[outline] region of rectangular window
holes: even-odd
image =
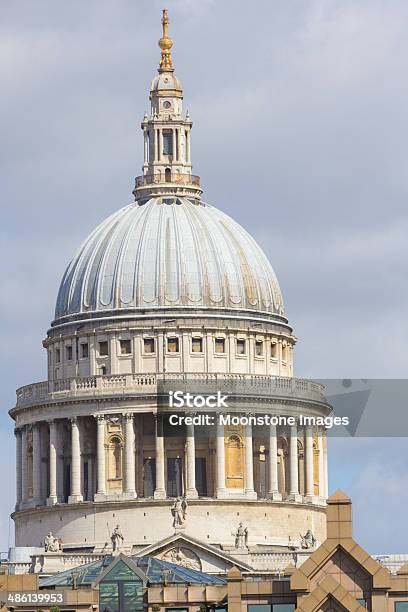
[[[261,341],[256,341],[255,344],[255,355],[258,357],[262,357],[263,355],[263,342]]]
[[[84,359],[89,357],[89,347],[88,343],[81,343],[80,346],[80,350],[81,358],[85,358]]]
[[[240,355],[245,355],[246,353],[246,341],[242,339],[237,339],[237,354]]]
[[[195,460],[196,487],[199,496],[207,496],[207,483],[206,462],[206,458],[196,457]]]
[[[225,353],[225,339],[223,338],[216,338],[215,341],[215,353]]]
[[[167,342],[167,346],[168,352],[177,353],[179,352],[179,339],[176,337],[171,337],[173,338],[168,338]]]
[[[271,357],[272,359],[276,359],[277,357],[277,343],[271,343]]]
[[[179,456],[175,458],[167,458],[167,493],[168,497],[177,497],[181,495],[182,491],[182,460]]]
[[[395,612],[408,612],[408,601],[398,601],[396,602],[395,603]]]
[[[192,340],[192,352],[195,353],[202,353],[203,351],[203,339],[198,337],[193,337]]]
[[[155,352],[155,342],[154,338],[144,338],[144,353],[151,354]]]
[[[250,604],[247,606],[248,612],[271,612],[271,605],[267,604]]]
[[[169,156],[173,155],[173,132],[172,130],[168,130],[164,129],[162,133],[163,139],[163,154],[165,155],[169,155]]]
[[[61,356],[60,351],[60,350],[58,347],[55,352],[55,355],[56,363],[60,363]]]
[[[120,340],[120,351],[121,355],[126,355],[131,354],[131,340],[127,339],[125,340]]]
[[[153,497],[156,486],[156,462],[155,458],[148,457],[144,459],[143,464],[143,487],[144,497]]]
[[[272,608],[272,612],[294,612],[296,605],[293,603],[280,603],[278,604],[273,604]]]
[[[99,355],[102,356],[108,356],[108,342],[106,341],[102,341],[100,342],[99,343]]]
[[[68,346],[66,346],[66,359],[69,360],[67,361],[72,360],[72,353],[73,355],[72,346],[70,345]]]

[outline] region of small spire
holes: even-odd
[[[168,26],[169,22],[167,9],[163,9],[162,25],[163,29],[163,34],[158,43],[162,51],[159,70],[160,72],[171,71],[173,70],[171,51],[170,51],[173,45],[173,41],[168,34]]]

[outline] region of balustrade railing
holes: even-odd
[[[168,183],[183,185],[193,185],[199,187],[200,185],[200,178],[199,176],[186,173],[169,172],[162,174],[164,173],[149,174],[136,177],[135,182],[135,188],[137,188],[149,185]]]
[[[201,392],[219,390],[232,391],[236,393],[254,392],[263,395],[276,394],[280,396],[291,396],[320,401],[324,401],[324,386],[316,382],[297,378],[248,374],[188,373],[173,373],[145,374],[100,375],[60,379],[35,383],[17,389],[17,406],[32,404],[67,396],[112,393],[164,392],[174,385],[192,392]]]

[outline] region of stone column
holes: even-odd
[[[28,476],[27,453],[27,426],[23,426],[21,430],[22,434],[21,441],[21,506],[24,506],[27,500],[28,494]]]
[[[163,138],[162,131],[160,128],[158,131],[159,144],[158,159],[159,160],[161,160],[163,148]]]
[[[162,373],[165,372],[164,351],[165,351],[164,342],[164,334],[163,332],[159,332],[157,336],[157,369],[158,373]]]
[[[194,425],[187,425],[186,440],[187,469],[187,482],[186,497],[191,498],[198,498],[198,493],[196,487],[195,462],[195,438]]]
[[[318,458],[319,462],[318,464],[319,470],[318,468],[319,478],[319,496],[321,500],[325,500],[325,477],[324,462],[323,439],[323,433],[322,429],[318,429]]]
[[[229,373],[233,373],[235,369],[236,351],[236,340],[235,336],[231,333],[230,332],[226,340],[226,348],[228,355],[228,371]]]
[[[57,497],[59,501],[63,501],[65,499],[64,484],[64,450],[63,446],[64,438],[64,429],[65,431],[66,419],[59,424],[57,431],[57,493]]]
[[[224,429],[224,425],[219,422],[219,413],[216,416],[217,421],[216,442],[216,489],[215,493],[217,498],[225,498],[227,495],[227,491],[225,481],[225,450]]]
[[[324,499],[327,499],[329,495],[329,487],[328,466],[328,462],[327,439],[327,433],[328,432],[324,431],[323,438],[323,455],[324,461],[323,459],[324,469]]]
[[[251,335],[248,340],[248,370],[246,370],[250,373],[254,373],[255,356],[255,336]]]
[[[96,355],[96,343],[95,334],[90,334],[89,337],[89,368],[90,376],[93,376],[97,374]]]
[[[187,332],[183,332],[182,335],[181,356],[182,362],[182,372],[190,372],[190,337]]]
[[[133,371],[135,373],[140,373],[142,370],[141,366],[143,346],[143,341],[141,336],[135,336],[132,341],[133,349],[133,359],[132,357]]]
[[[97,424],[97,447],[96,451],[97,463],[97,492],[95,496],[95,501],[102,501],[106,495],[106,490],[105,447],[105,416],[100,414],[95,416]]]
[[[57,503],[58,499],[57,490],[57,437],[58,433],[57,426],[57,422],[53,420],[49,422],[49,480],[50,486],[49,491],[49,495],[47,499],[47,505],[51,506]]]
[[[290,427],[290,442],[289,446],[290,462],[290,491],[289,498],[293,501],[300,502],[302,498],[299,494],[298,471],[298,447],[297,426],[295,425]]]
[[[94,465],[93,463],[94,459],[93,455],[89,455],[88,460],[88,497],[87,501],[93,501],[94,495],[94,468],[93,470]]]
[[[83,497],[81,493],[81,462],[80,439],[78,421],[77,417],[73,417],[71,420],[71,493],[68,500],[68,503],[75,503],[83,501]]]
[[[207,371],[208,373],[212,372],[213,356],[213,346],[212,335],[209,331],[205,337],[205,349],[206,359]]]
[[[277,358],[278,372],[278,376],[281,376],[282,374],[282,341],[283,340],[279,339],[277,345]]]
[[[306,496],[309,501],[313,501],[314,495],[314,464],[313,441],[313,431],[311,427],[307,427],[305,430],[305,445],[306,477]]]
[[[17,427],[14,431],[16,439],[16,501],[15,510],[18,511],[20,507],[22,500],[22,430]]]
[[[246,466],[245,475],[245,496],[253,499],[257,499],[257,495],[254,489],[253,459],[253,447],[252,430],[252,426],[248,423],[245,430],[245,462]]]
[[[191,159],[190,140],[190,130],[187,130],[186,139],[186,160],[189,165],[191,163]]]
[[[39,505],[42,503],[41,496],[41,433],[39,424],[35,424],[33,427],[33,505]]]
[[[173,155],[173,160],[176,160],[177,158],[177,145],[176,134],[176,130],[177,129],[173,128],[172,133]]]
[[[148,162],[148,133],[146,129],[144,129],[144,166],[147,166]]]
[[[166,499],[165,472],[165,453],[164,446],[163,423],[161,415],[155,415],[155,446],[156,454],[155,452],[156,475],[156,487],[154,493],[154,499]]]
[[[108,337],[109,352],[110,374],[116,374],[118,370],[117,347],[117,342],[116,335],[113,331]]]
[[[270,425],[269,436],[269,484],[268,497],[274,500],[280,501],[283,498],[279,491],[278,482],[278,454],[277,433],[277,429],[275,425]]]
[[[125,456],[124,475],[124,493],[127,497],[134,498],[136,497],[135,482],[135,439],[133,418],[133,414],[124,414],[124,421],[125,445],[124,452]]]
[[[181,132],[182,132],[181,128],[177,128],[177,161],[180,161],[181,159]]]

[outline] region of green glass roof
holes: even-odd
[[[226,581],[222,578],[191,569],[162,560],[147,556],[139,558],[135,556],[128,557],[136,564],[146,577],[148,584],[175,583],[182,583],[218,585],[226,584]],[[73,569],[64,571],[49,577],[39,579],[40,588],[47,588],[61,586],[71,586],[75,577],[78,586],[90,586],[96,581],[100,574],[116,560],[116,556],[108,555],[101,559],[86,565],[79,566]],[[106,580],[132,580],[128,570],[124,576],[120,575],[108,578],[110,571],[105,577]],[[139,576],[135,579],[140,580]]]

